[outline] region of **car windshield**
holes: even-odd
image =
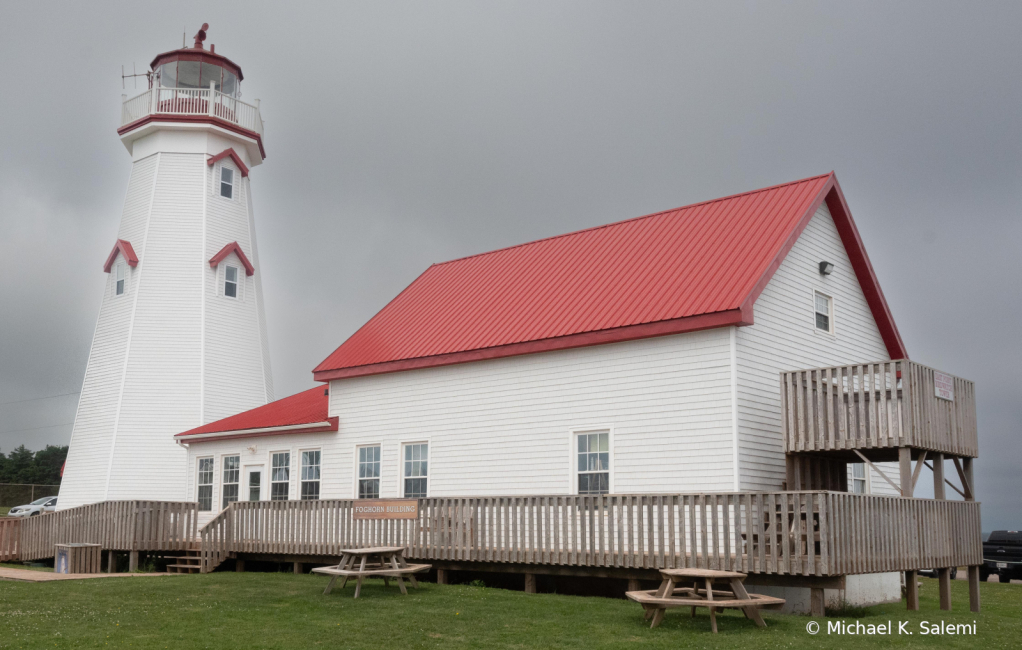
[[[53,497],[46,497],[44,498],[38,499],[32,502],[30,505],[43,505]]]

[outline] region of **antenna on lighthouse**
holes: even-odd
[[[125,74],[124,66],[122,64],[122,89],[126,88],[125,87],[125,78],[133,78],[133,83],[136,90],[137,88],[137,77],[145,77],[151,81],[151,72],[141,73],[137,73],[135,65],[133,62],[133,74],[129,75]]]

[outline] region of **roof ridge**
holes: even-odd
[[[609,223],[551,236],[525,242],[431,264],[429,268],[442,266],[474,258],[506,251],[546,241],[567,237],[631,222],[650,218],[677,211],[711,204],[771,190],[815,180],[833,175],[833,171],[827,173],[787,182],[726,196],[667,209],[644,215],[629,218]]]

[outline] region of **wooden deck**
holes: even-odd
[[[898,447],[908,447],[965,458],[978,457],[975,387],[972,381],[948,375],[953,388],[951,400],[936,396],[935,377],[943,373],[909,360],[897,360],[781,372],[782,423],[785,453],[794,454],[809,452],[843,452],[849,462],[858,462],[851,449],[865,450],[872,460],[898,460]]]
[[[210,571],[230,555],[338,556],[346,548],[380,545],[408,546],[406,557],[420,561],[448,561],[601,568],[661,569],[666,568],[705,568],[761,574],[817,577],[981,564],[982,556],[979,502],[900,498],[817,491],[659,495],[553,496],[421,499],[418,520],[353,520],[353,500],[290,501],[234,503],[200,531],[204,571]]]

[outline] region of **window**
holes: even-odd
[[[197,484],[197,499],[200,511],[212,511],[212,506],[213,485],[214,471],[214,458],[200,458],[198,461]]]
[[[579,433],[577,437],[578,459],[577,465],[578,477],[578,494],[605,494],[609,492],[609,432]]]
[[[833,303],[832,298],[819,292],[815,292],[815,318],[816,328],[829,333],[833,332],[832,326],[833,316]]]
[[[260,500],[261,486],[261,471],[257,470],[249,470],[249,501],[256,502]]]
[[[851,492],[858,494],[865,494],[869,493],[868,486],[868,480],[864,463],[853,463],[851,466]]]
[[[301,452],[302,456],[301,477],[301,500],[317,500],[320,496],[320,473],[321,453],[318,449],[314,451],[305,451]]]
[[[232,502],[238,501],[239,495],[240,471],[240,456],[224,456],[223,462],[222,508],[226,508]]]
[[[289,486],[290,452],[280,452],[272,454],[271,489],[271,500],[275,501],[282,500],[288,500],[289,496]]]
[[[115,269],[115,295],[121,295],[125,293],[125,271],[124,264],[120,263],[117,263]]]
[[[224,294],[226,297],[237,298],[238,294],[238,267],[227,265],[225,268],[225,273]]]
[[[377,444],[376,446],[359,447],[358,465],[358,498],[374,499],[379,498],[380,490],[380,469],[381,447]]]
[[[222,166],[220,168],[220,196],[229,199],[233,199],[234,170],[228,167]]]
[[[404,451],[404,497],[409,498],[427,498],[428,462],[428,443],[405,444]]]

